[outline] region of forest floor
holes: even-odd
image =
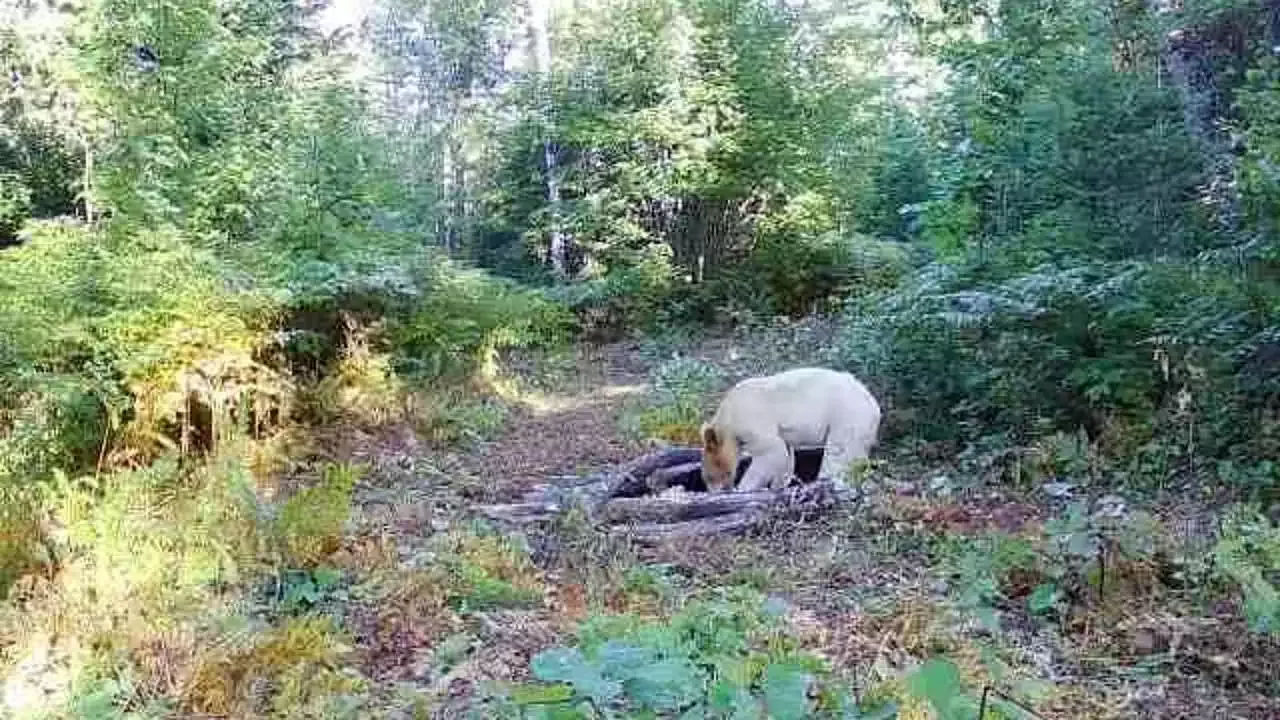
[[[484,717],[474,709],[492,683],[527,682],[533,655],[556,644],[571,644],[579,623],[595,614],[627,612],[659,620],[707,589],[745,585],[785,602],[791,635],[826,661],[857,695],[940,655],[954,660],[974,693],[987,686],[1017,700],[1030,718],[1280,718],[1280,702],[1275,695],[1279,644],[1246,632],[1235,608],[1203,609],[1189,590],[1161,581],[1157,562],[1115,560],[1104,588],[1059,582],[1065,598],[1048,617],[1027,611],[1037,575],[1024,566],[996,567],[1002,540],[1052,537],[1045,524],[1065,511],[1065,503],[1036,487],[1014,488],[953,462],[954,449],[886,442],[865,501],[824,517],[773,525],[744,537],[706,538],[663,547],[639,547],[571,524],[516,534],[497,544],[475,540],[474,504],[512,499],[531,486],[596,472],[638,456],[649,448],[620,427],[623,416],[649,395],[651,372],[675,353],[720,367],[728,381],[809,361],[826,343],[831,328],[812,324],[770,330],[750,341],[731,336],[685,343],[623,343],[507,362],[512,388],[506,421],[496,434],[461,448],[441,449],[402,427],[334,432],[322,442],[326,459],[360,462],[369,469],[356,491],[355,530],[333,560],[355,580],[330,606],[353,634],[359,673],[373,682],[381,717]],[[440,566],[501,578],[515,602],[483,602],[471,584],[460,599],[441,589]],[[1145,507],[1163,528],[1184,527],[1185,503]],[[979,606],[990,607],[1001,621],[997,630],[977,621]],[[927,717],[922,706],[907,704],[900,717]],[[1194,533],[1164,532],[1162,537],[1190,543]],[[1057,574],[1069,576],[1069,558]]]

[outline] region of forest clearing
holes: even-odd
[[[0,718],[760,718],[925,719],[1280,718],[1280,4],[1271,0],[960,0],[67,0],[0,0],[0,706]],[[797,485],[717,486],[776,465],[782,448],[740,458],[733,430],[757,419],[827,445],[793,447]],[[799,368],[826,368],[803,393],[781,383],[718,414],[737,383]],[[826,418],[854,398],[847,423]]]

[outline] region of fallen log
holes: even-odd
[[[701,462],[693,462],[659,469],[655,471],[648,477],[646,485],[651,494],[659,494],[674,487],[681,487],[687,490],[697,492],[705,492],[707,488],[701,476]]]
[[[601,507],[596,516],[599,521],[609,524],[647,522],[677,522],[758,510],[774,501],[774,491],[745,493],[681,493],[639,498],[623,498],[615,499]]]
[[[788,519],[826,512],[842,503],[852,501],[857,495],[855,491],[837,487],[830,481],[819,482],[782,489],[743,493],[732,492],[723,494],[681,493],[655,498],[616,500],[607,505],[602,519],[612,525],[611,533],[626,535],[639,542],[649,544],[695,537],[736,534],[744,532],[769,520]]]
[[[760,522],[761,518],[745,514],[733,514],[724,516],[707,518],[674,523],[649,523],[619,526],[612,529],[610,533],[626,536],[644,544],[656,544],[668,541],[724,535],[738,534],[747,530]]]
[[[822,452],[808,449],[797,451],[797,471],[803,470],[802,483],[784,489],[743,492],[707,493],[701,477],[701,450],[676,447],[646,455],[616,471],[564,485],[543,485],[528,492],[521,502],[476,507],[477,512],[493,520],[521,525],[552,521],[571,506],[582,506],[591,522],[646,542],[711,534],[735,533],[753,526],[767,518],[792,517],[827,510],[854,497],[855,493],[816,476]],[[739,467],[739,478],[751,461],[745,457]]]
[[[650,493],[649,479],[655,472],[675,466],[696,464],[700,466],[702,454],[701,448],[674,447],[661,450],[642,457],[626,466],[606,483],[604,498],[641,496]]]
[[[486,517],[492,520],[518,525],[532,524],[549,520],[553,518],[564,509],[560,504],[553,501],[547,500],[506,504],[478,506],[477,511]]]

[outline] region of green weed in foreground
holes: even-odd
[[[595,616],[582,623],[576,647],[555,647],[534,656],[530,667],[537,681],[514,687],[489,710],[498,715],[543,718],[647,717],[664,716],[723,718],[771,717],[779,719],[821,717],[843,718],[892,717],[892,706],[864,716],[848,691],[836,684],[822,659],[802,651],[785,630],[780,605],[753,591],[729,590],[709,599],[695,602],[667,621],[651,621],[628,615]]]
[[[448,578],[442,584],[446,589],[451,604],[463,611],[488,609],[500,607],[525,607],[537,604],[542,599],[543,587],[538,570],[524,550],[502,535],[469,531],[460,531],[447,534],[435,542],[436,559]]]

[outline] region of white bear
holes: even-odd
[[[824,447],[824,454],[819,476],[843,487],[847,468],[855,460],[867,458],[877,439],[881,415],[879,403],[863,384],[852,375],[824,368],[806,367],[742,381],[727,392],[711,421],[702,427],[703,453],[703,478],[711,492],[724,491],[734,483],[740,448],[753,458],[737,489],[751,492],[768,486],[779,490],[791,481],[794,464],[793,449],[799,447]]]

